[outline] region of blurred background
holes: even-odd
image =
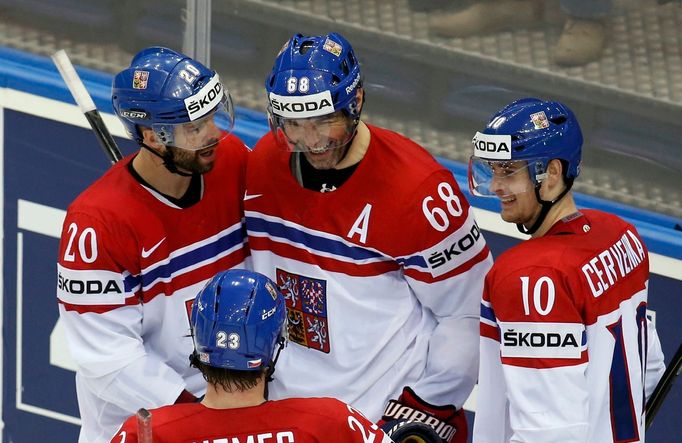
[[[3,349],[2,442],[75,441],[79,421],[71,366],[60,331],[55,300],[54,264],[63,211],[71,200],[109,167],[83,117],[74,109],[39,100],[35,96],[73,103],[48,56],[64,48],[84,79],[102,113],[110,114],[110,76],[128,65],[134,53],[149,45],[167,46],[198,58],[219,72],[238,107],[237,131],[250,147],[266,130],[264,80],[281,45],[295,33],[312,34],[340,32],[351,42],[360,61],[366,92],[365,121],[403,133],[424,146],[453,171],[463,189],[472,136],[496,110],[515,99],[528,96],[564,101],[575,111],[585,134],[584,165],[574,188],[580,193],[579,205],[609,210],[631,220],[643,234],[653,254],[650,305],[669,362],[682,335],[679,304],[682,285],[682,0],[197,0],[0,0],[0,141],[2,145],[3,193]],[[682,389],[674,390],[646,440],[664,443],[678,441]],[[478,213],[479,222],[495,254],[519,240],[515,232],[492,229]],[[136,149],[132,142],[124,140],[113,116],[104,116],[125,153]],[[490,203],[471,199],[473,206],[495,212]]]
[[[279,48],[294,33],[341,32],[351,41],[360,59],[367,92],[366,121],[394,129],[416,140],[438,156],[462,162],[469,158],[471,137],[494,111],[513,99],[528,95],[565,101],[577,113],[586,137],[584,169],[575,187],[578,191],[677,217],[682,217],[682,10],[681,1],[629,0],[313,0],[223,0],[211,2],[210,65],[221,74],[237,105],[263,112],[266,103],[263,83]],[[0,45],[48,56],[63,47],[77,64],[113,74],[127,65],[135,52],[150,44],[185,50],[186,0],[88,0],[0,0]]]

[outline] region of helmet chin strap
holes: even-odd
[[[275,354],[266,371],[266,375],[265,379],[266,383],[274,380],[273,376],[275,371],[275,366],[279,357],[280,353],[284,348],[286,344],[286,339],[282,336],[280,336],[277,342],[278,347]]]
[[[173,156],[172,152],[168,149],[166,149],[166,153],[162,155],[152,148],[144,143],[141,143],[141,146],[145,148],[152,153],[163,160],[163,164],[169,172],[182,176],[186,177],[190,177],[194,174],[183,172],[178,170],[173,160]]]
[[[541,209],[537,219],[530,228],[526,228],[523,224],[519,223],[516,224],[518,231],[524,234],[531,235],[537,231],[545,220],[552,206],[562,199],[572,187],[573,179],[566,179],[566,188],[553,200],[549,201],[541,199],[540,193],[541,183],[537,183],[534,189],[536,198],[541,207]]]

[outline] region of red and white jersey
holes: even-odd
[[[334,396],[361,409],[372,421],[380,418],[388,398],[396,398],[407,385],[428,403],[439,405],[452,404],[461,407],[475,384],[477,370],[479,305],[484,276],[492,264],[491,255],[465,199],[449,170],[440,165],[427,151],[398,133],[368,125],[372,137],[366,155],[346,182],[333,192],[320,193],[301,187],[290,171],[289,162],[292,154],[281,149],[269,133],[259,141],[249,159],[245,199],[245,215],[254,268],[277,282],[287,301],[290,343],[279,358],[274,382],[270,384],[270,398]]]
[[[353,408],[335,399],[329,398],[309,398],[269,401],[257,406],[231,409],[211,409],[199,403],[192,403],[169,406],[150,411],[154,443],[355,443],[391,443],[392,441],[384,432]],[[110,443],[138,443],[137,417],[131,416],[112,439]]]
[[[486,279],[481,309],[481,359],[474,436],[474,443],[539,442],[566,442],[595,443],[644,441],[645,371],[650,380],[645,380],[648,394],[663,373],[663,358],[656,332],[646,316],[649,263],[647,250],[635,228],[616,216],[593,210],[585,210],[557,222],[544,236],[523,242],[500,255]]]
[[[63,227],[59,254],[57,292],[61,320],[66,330],[71,353],[78,366],[76,381],[82,427],[79,442],[108,442],[122,421],[142,406],[159,406],[173,403],[184,389],[196,394],[202,394],[206,384],[198,370],[189,367],[189,356],[193,349],[189,331],[189,315],[192,300],[207,280],[219,271],[244,265],[248,252],[243,225],[243,183],[248,150],[238,138],[230,136],[218,147],[214,169],[202,176],[202,195],[200,201],[184,209],[175,205],[158,193],[140,184],[127,169],[132,156],[120,161],[87,189],[69,206]]]

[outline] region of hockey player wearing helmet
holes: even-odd
[[[207,383],[206,395],[201,402],[167,406],[151,410],[152,436],[155,443],[187,441],[269,441],[311,443],[334,442],[364,442],[370,440],[379,443],[390,443],[390,439],[372,423],[352,407],[332,398],[293,398],[276,401],[266,401],[266,384],[271,380],[280,351],[286,344],[286,309],[284,297],[271,280],[255,272],[235,269],[218,273],[194,299],[191,310],[191,334],[194,341],[194,350],[190,357],[191,364],[199,369]],[[126,421],[111,442],[136,443],[139,439],[136,419],[134,415]]]
[[[611,214],[589,209],[577,210],[571,191],[573,181],[579,175],[583,140],[580,127],[574,113],[563,103],[527,98],[513,102],[492,116],[485,129],[473,137],[474,150],[469,167],[469,187],[475,195],[499,198],[503,220],[517,224],[518,229],[532,238],[500,254],[486,279],[481,308],[481,357],[474,436],[475,443],[506,443],[511,441],[546,442],[644,442],[643,404],[664,371],[663,357],[655,327],[646,317],[649,268],[646,247],[634,226]]]
[[[285,369],[270,386],[271,398],[319,395],[335,396],[361,409],[373,420],[383,419],[390,428],[398,421],[410,419],[428,423],[443,440],[466,442],[467,428],[462,406],[475,384],[478,358],[478,308],[484,275],[491,265],[491,256],[466,200],[450,172],[420,146],[400,134],[364,122],[360,117],[366,100],[360,64],[350,43],[341,35],[332,33],[318,36],[293,35],[281,49],[265,82],[272,131],[259,140],[249,158],[245,199],[246,224],[255,269],[276,281],[287,299],[291,343],[282,354],[279,365]]]
[[[227,137],[232,128],[234,117],[231,97],[220,81],[218,74],[186,56],[165,48],[151,47],[137,54],[133,59],[129,68],[122,71],[114,77],[112,92],[112,101],[114,109],[130,136],[144,148],[133,162],[134,169],[142,171],[142,177],[148,169],[152,182],[164,176],[154,172],[161,163],[169,172],[188,178],[194,173],[202,173],[210,171],[215,160],[216,148],[219,142]],[[179,178],[168,175],[168,180],[182,182]]]
[[[243,265],[249,254],[242,231],[243,181],[248,150],[240,140],[230,133],[233,118],[230,98],[217,73],[185,55],[166,48],[150,47],[134,56],[130,66],[113,77],[112,98],[115,111],[130,134],[142,148],[118,162],[69,206],[62,232],[58,269],[58,297],[60,316],[77,369],[76,386],[82,423],[79,442],[108,442],[122,420],[141,407],[152,407],[193,400],[205,390],[200,372],[187,366],[187,355],[192,348],[186,304],[195,296],[199,288],[218,271]]]

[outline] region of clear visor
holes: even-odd
[[[270,114],[270,122],[271,128],[280,145],[291,151],[298,152],[308,152],[319,153],[345,146],[352,139],[357,125],[355,121],[341,111],[337,111],[331,114],[316,117],[297,119],[285,118]]]
[[[234,124],[234,111],[231,98],[228,94],[224,94],[223,98],[213,111],[210,112],[205,116],[190,122],[175,124],[153,124],[152,128],[162,143],[168,145],[187,150],[195,151],[210,147],[215,145],[223,139],[232,131]]]
[[[468,176],[469,188],[473,195],[484,197],[495,197],[502,198],[520,194],[525,192],[534,191],[535,183],[541,182],[546,176],[543,170],[543,162],[539,159],[531,161],[491,160],[473,156],[469,159]]]

